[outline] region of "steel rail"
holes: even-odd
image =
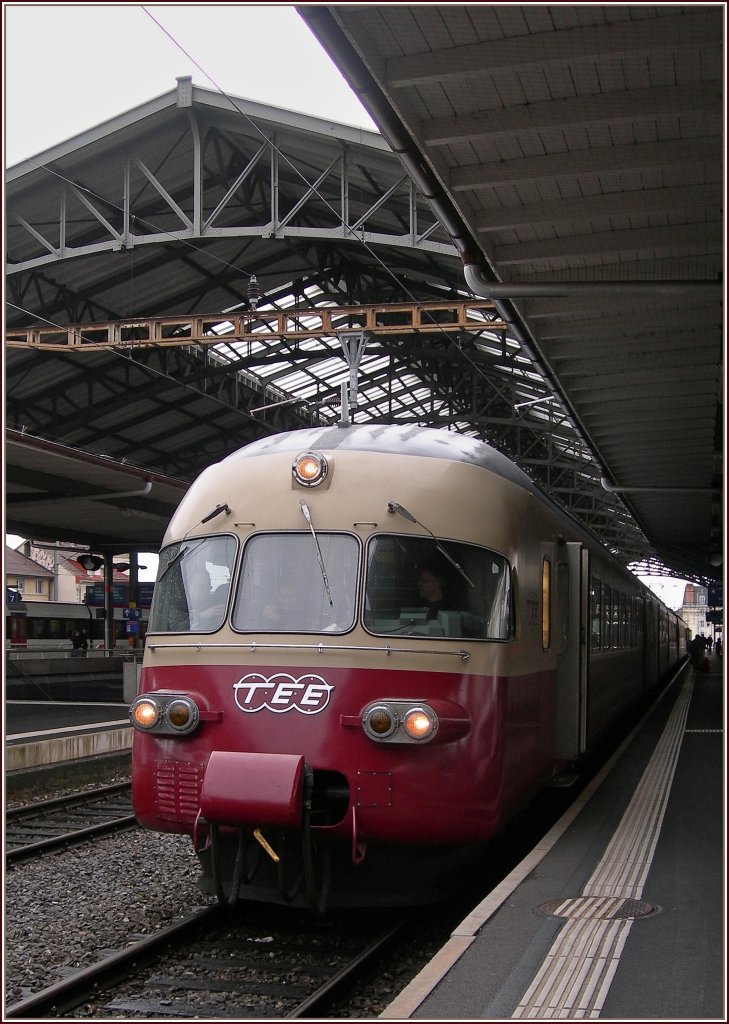
[[[368,946],[286,1015],[284,1019],[311,1018],[324,1014],[329,1010],[333,1001],[350,988],[356,979],[367,970],[386,949],[395,941],[411,922],[410,916],[406,916],[373,940]]]
[[[113,954],[101,961],[6,1008],[6,1019],[31,1019],[48,1016],[51,1010],[58,1014],[67,1013],[86,1002],[90,996],[97,997],[100,988],[107,988],[126,979],[132,971],[143,963],[154,959],[163,947],[192,931],[220,912],[217,904],[198,909],[189,916],[152,935],[148,936],[126,949]]]
[[[55,849],[79,844],[90,838],[100,838],[107,835],[137,827],[138,823],[135,815],[128,815],[116,819],[64,833],[6,851],[6,865],[32,858],[45,852],[49,852]]]
[[[32,803],[8,810],[6,814],[6,865],[33,858],[45,852],[77,844],[84,841],[136,827],[138,823],[134,815],[123,814],[91,825],[75,828],[21,845],[9,846],[15,841],[8,833],[14,824],[20,826],[36,817],[42,821],[45,815],[67,809],[71,812],[76,808],[83,808],[85,804],[92,806],[117,793],[128,792],[132,785],[128,782],[123,782]],[[54,829],[54,822],[50,818],[47,823],[48,832]]]
[[[89,790],[77,792],[11,808],[6,811],[6,822],[19,821],[26,817],[36,816],[39,812],[54,810],[66,806],[84,803],[91,799],[100,798],[125,790],[130,790],[131,782],[122,782],[108,785]]]

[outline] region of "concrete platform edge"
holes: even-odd
[[[19,745],[5,744],[5,773],[31,768],[88,758],[132,749],[132,729],[130,725],[125,727],[42,740]]]
[[[676,682],[682,678],[688,666],[683,665],[669,685],[663,690],[594,778],[571,806],[542,838],[535,847],[512,871],[453,931],[450,939],[443,948],[387,1007],[378,1017],[383,1020],[401,1020],[409,1018],[470,946],[480,930],[549,852],[596,792],[638,734],[646,721],[669,694],[673,694]]]

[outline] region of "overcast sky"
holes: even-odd
[[[192,74],[193,84],[265,103],[371,129],[375,127],[344,80],[293,7],[287,4],[69,4],[3,3],[4,43],[5,165],[10,166],[177,87],[175,78]]]

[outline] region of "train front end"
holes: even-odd
[[[499,825],[503,808],[499,664],[511,638],[513,613],[509,561],[501,552],[473,542],[471,525],[438,508],[433,491],[462,494],[464,465],[449,460],[325,448],[295,451],[270,445],[259,454],[250,446],[201,474],[173,518],[161,553],[139,694],[132,706],[134,810],[142,826],[190,835],[203,866],[203,886],[223,900],[252,899],[311,906],[413,904],[444,896],[461,864],[468,862]],[[425,607],[418,575],[437,567],[453,592],[434,609]]]

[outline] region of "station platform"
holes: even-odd
[[[109,755],[127,754],[131,752],[132,730],[128,715],[128,703],[119,703],[7,700],[5,704],[5,765],[6,781],[11,774],[34,769],[42,769]]]
[[[449,941],[379,1017],[390,1020],[601,1018],[605,1020],[726,1020],[724,714],[723,659],[712,656],[708,675],[684,668],[573,805],[527,857],[454,931]]]

